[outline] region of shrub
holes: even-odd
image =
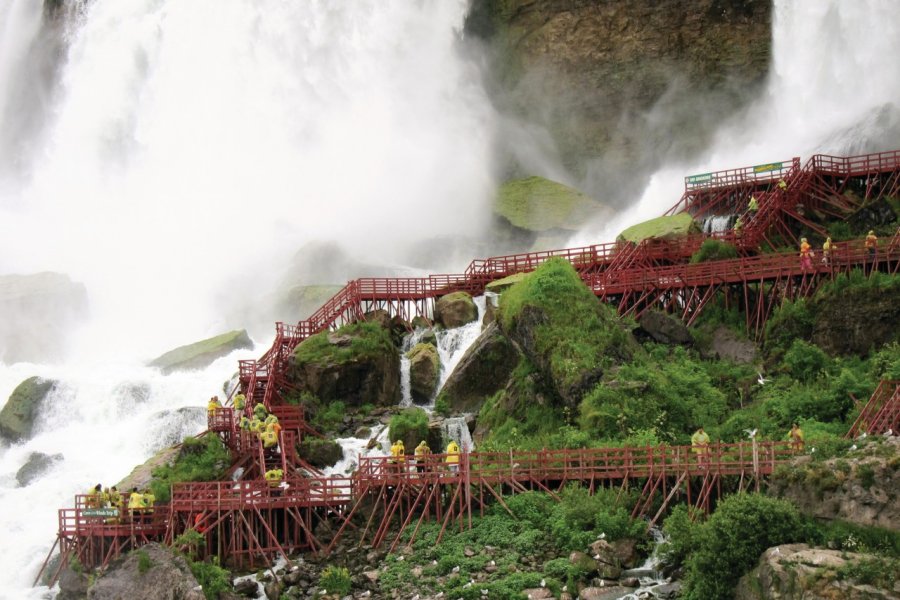
[[[320,431],[333,431],[341,424],[343,419],[346,414],[346,405],[341,401],[334,401],[317,411],[311,420],[313,427]]]
[[[187,530],[182,534],[176,537],[173,542],[173,547],[180,550],[183,549],[189,560],[195,560],[198,555],[199,548],[204,544],[205,540],[202,534],[191,528]]]
[[[391,441],[401,439],[408,443],[412,443],[412,440],[418,440],[427,439],[428,427],[428,418],[427,414],[423,409],[414,407],[406,409],[391,418],[389,425],[389,437]]]
[[[692,507],[683,504],[675,507],[663,523],[663,530],[667,539],[661,550],[664,562],[673,567],[681,566],[695,547],[699,523],[694,522],[697,510]]]
[[[320,576],[319,583],[319,587],[325,590],[330,594],[337,594],[343,596],[349,593],[351,588],[351,580],[349,570],[345,567],[341,567],[330,565],[324,569]]]
[[[193,481],[213,481],[222,479],[230,463],[230,456],[224,445],[216,435],[208,435],[201,438],[188,437],[183,441],[181,450],[175,461],[170,465],[163,465],[154,469],[152,475],[151,488],[157,502],[167,502],[170,498],[171,487],[173,483]]]
[[[152,568],[153,562],[149,555],[143,550],[137,550],[138,570],[141,575],[145,574],[148,571]]]
[[[806,339],[810,337],[814,323],[814,317],[807,304],[806,300],[802,298],[794,302],[786,302],[774,310],[772,316],[766,324],[765,333],[765,347],[770,359],[777,360],[790,347],[795,339]]]
[[[228,571],[222,568],[218,564],[197,561],[190,563],[190,567],[193,574],[201,586],[205,597],[209,600],[217,600],[222,593],[228,592],[232,591],[231,575]]]
[[[828,364],[829,360],[826,354],[820,348],[801,339],[796,339],[784,355],[783,363],[788,372],[798,379],[807,382],[816,377]]]
[[[736,581],[757,563],[762,552],[771,546],[804,539],[804,532],[799,514],[794,506],[788,502],[754,494],[736,494],[725,499],[706,523],[698,528],[694,551],[687,560],[687,574],[683,599],[688,600],[723,600],[731,598]]]
[[[435,401],[433,410],[435,414],[446,417],[451,415],[451,410],[449,402],[444,394],[440,394]]]
[[[690,259],[690,263],[695,264],[710,261],[733,259],[738,257],[738,253],[736,249],[733,245],[714,239],[707,239],[701,245],[698,251],[693,254]]]

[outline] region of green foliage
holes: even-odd
[[[352,585],[350,574],[348,569],[344,567],[329,565],[322,571],[319,581],[319,588],[326,590],[330,594],[337,594],[343,596],[349,593]]]
[[[353,323],[340,328],[335,332],[324,331],[309,337],[297,346],[293,354],[294,363],[298,365],[309,363],[333,363],[340,364],[363,358],[372,358],[396,352],[389,330],[376,322],[367,321]],[[347,339],[349,343],[339,345],[331,343],[328,336],[341,336]]]
[[[217,600],[222,593],[228,592],[232,591],[231,575],[228,571],[222,568],[217,564],[197,561],[199,562],[190,562],[190,567],[194,576],[202,587],[202,590],[207,600]]]
[[[768,354],[773,360],[779,358],[793,343],[797,339],[808,339],[811,335],[814,323],[814,316],[805,299],[801,298],[793,302],[787,301],[773,311],[772,316],[766,324],[765,333],[765,347]]]
[[[795,339],[783,357],[783,367],[795,378],[805,382],[810,381],[825,369],[829,362],[827,355],[815,345],[808,343],[801,339]]]
[[[700,249],[691,256],[690,263],[695,264],[710,261],[733,259],[738,257],[737,249],[732,245],[722,241],[710,238],[704,241],[701,245]]]
[[[346,406],[343,402],[338,400],[330,403],[316,411],[311,419],[311,423],[316,430],[323,432],[335,431],[342,423],[343,419],[346,414]]]
[[[851,580],[858,584],[872,585],[884,590],[894,589],[896,584],[900,578],[900,560],[896,559],[877,557],[848,563],[838,569],[836,577],[840,580]]]
[[[852,552],[864,552],[875,553],[896,559],[900,557],[900,531],[870,526],[864,526],[840,520],[832,520],[821,522],[809,520],[807,524],[808,537],[807,541],[812,544]]]
[[[445,394],[441,393],[435,400],[433,411],[438,415],[446,417],[451,415],[451,408],[448,400]]]
[[[77,557],[78,556],[72,556],[69,562],[69,568],[74,572],[80,575],[84,574],[85,569],[83,565]]]
[[[199,549],[205,542],[205,539],[201,533],[189,527],[183,534],[176,537],[173,541],[173,547],[180,550],[184,550],[189,560],[195,560],[198,555]]]
[[[562,259],[553,258],[544,263],[520,282],[514,285],[501,296],[500,308],[501,326],[506,333],[512,331],[519,325],[532,327],[535,354],[548,358],[550,376],[558,389],[566,389],[580,382],[585,373],[593,372],[612,363],[615,358],[625,358],[631,354],[628,335],[619,325],[612,308],[600,302],[582,281],[570,263]],[[525,309],[536,309],[538,316]]]
[[[405,440],[408,443],[413,440],[421,440],[427,438],[428,428],[428,414],[421,408],[414,407],[406,409],[392,417],[389,424],[389,437],[391,441],[399,439]]]
[[[696,545],[700,525],[697,521],[697,510],[687,505],[681,504],[675,507],[663,523],[663,530],[668,540],[661,549],[664,561],[670,566],[674,567],[681,566],[694,549]]]
[[[201,438],[187,438],[183,441],[181,451],[172,465],[163,465],[154,469],[152,475],[151,488],[157,502],[167,502],[170,497],[170,488],[173,483],[193,481],[213,481],[222,479],[230,463],[230,457],[228,451],[216,435],[208,435]]]
[[[596,437],[611,439],[623,439],[641,430],[652,432],[654,439],[669,442],[685,442],[698,425],[717,423],[727,412],[726,396],[715,386],[705,367],[682,347],[654,346],[644,357],[637,357],[617,370],[615,386],[604,384],[596,386],[583,400],[580,409],[580,425]]]
[[[687,561],[687,573],[683,598],[687,600],[723,600],[731,598],[736,581],[756,564],[762,552],[769,547],[803,539],[804,531],[799,514],[794,506],[787,502],[755,494],[738,494],[726,498],[718,507],[709,520],[698,528],[693,551]]]
[[[144,550],[138,550],[137,553],[138,564],[138,568],[139,574],[143,575],[152,568],[153,562],[149,555]]]

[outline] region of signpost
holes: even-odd
[[[115,508],[94,508],[92,509],[85,509],[81,511],[82,516],[87,517],[115,517],[119,516],[119,510]]]

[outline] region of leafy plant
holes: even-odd
[[[406,409],[391,418],[389,425],[389,437],[391,441],[401,439],[411,444],[413,440],[422,440],[427,438],[428,428],[428,417],[426,412],[420,408],[415,407]]]
[[[350,592],[352,585],[350,574],[348,568],[330,565],[323,570],[320,576],[319,583],[319,587],[331,594],[337,594],[344,596]]]
[[[208,435],[201,438],[188,437],[184,440],[180,451],[173,464],[159,466],[152,471],[151,488],[157,502],[167,502],[170,498],[171,485],[178,482],[199,481],[213,481],[221,479],[230,464],[230,455],[218,436]]]
[[[141,575],[145,574],[148,571],[152,568],[153,564],[152,560],[145,550],[138,550],[137,552],[138,566],[138,570]]]
[[[701,245],[698,251],[693,254],[690,259],[690,263],[695,264],[710,261],[733,259],[738,257],[737,249],[732,245],[722,241],[714,239],[707,239]]]

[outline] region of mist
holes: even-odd
[[[18,132],[15,146],[31,168],[24,180],[5,175],[0,190],[0,274],[58,271],[87,286],[93,321],[76,343],[81,355],[151,355],[243,324],[226,321],[276,286],[291,256],[307,242],[340,240],[344,251],[377,263],[403,262],[409,244],[442,236],[467,236],[483,232],[495,183],[490,152],[495,116],[480,84],[476,65],[463,59],[460,47],[466,0],[410,4],[404,0],[356,2],[351,5],[258,1],[177,3],[152,0],[93,0],[68,13],[69,25],[60,29],[65,49],[58,58],[52,103],[35,103],[33,137]],[[0,65],[0,89],[15,89],[14,74],[32,68],[28,54],[50,25],[36,26],[35,2],[18,2],[1,14],[3,29],[22,32],[3,44],[14,46]]]

